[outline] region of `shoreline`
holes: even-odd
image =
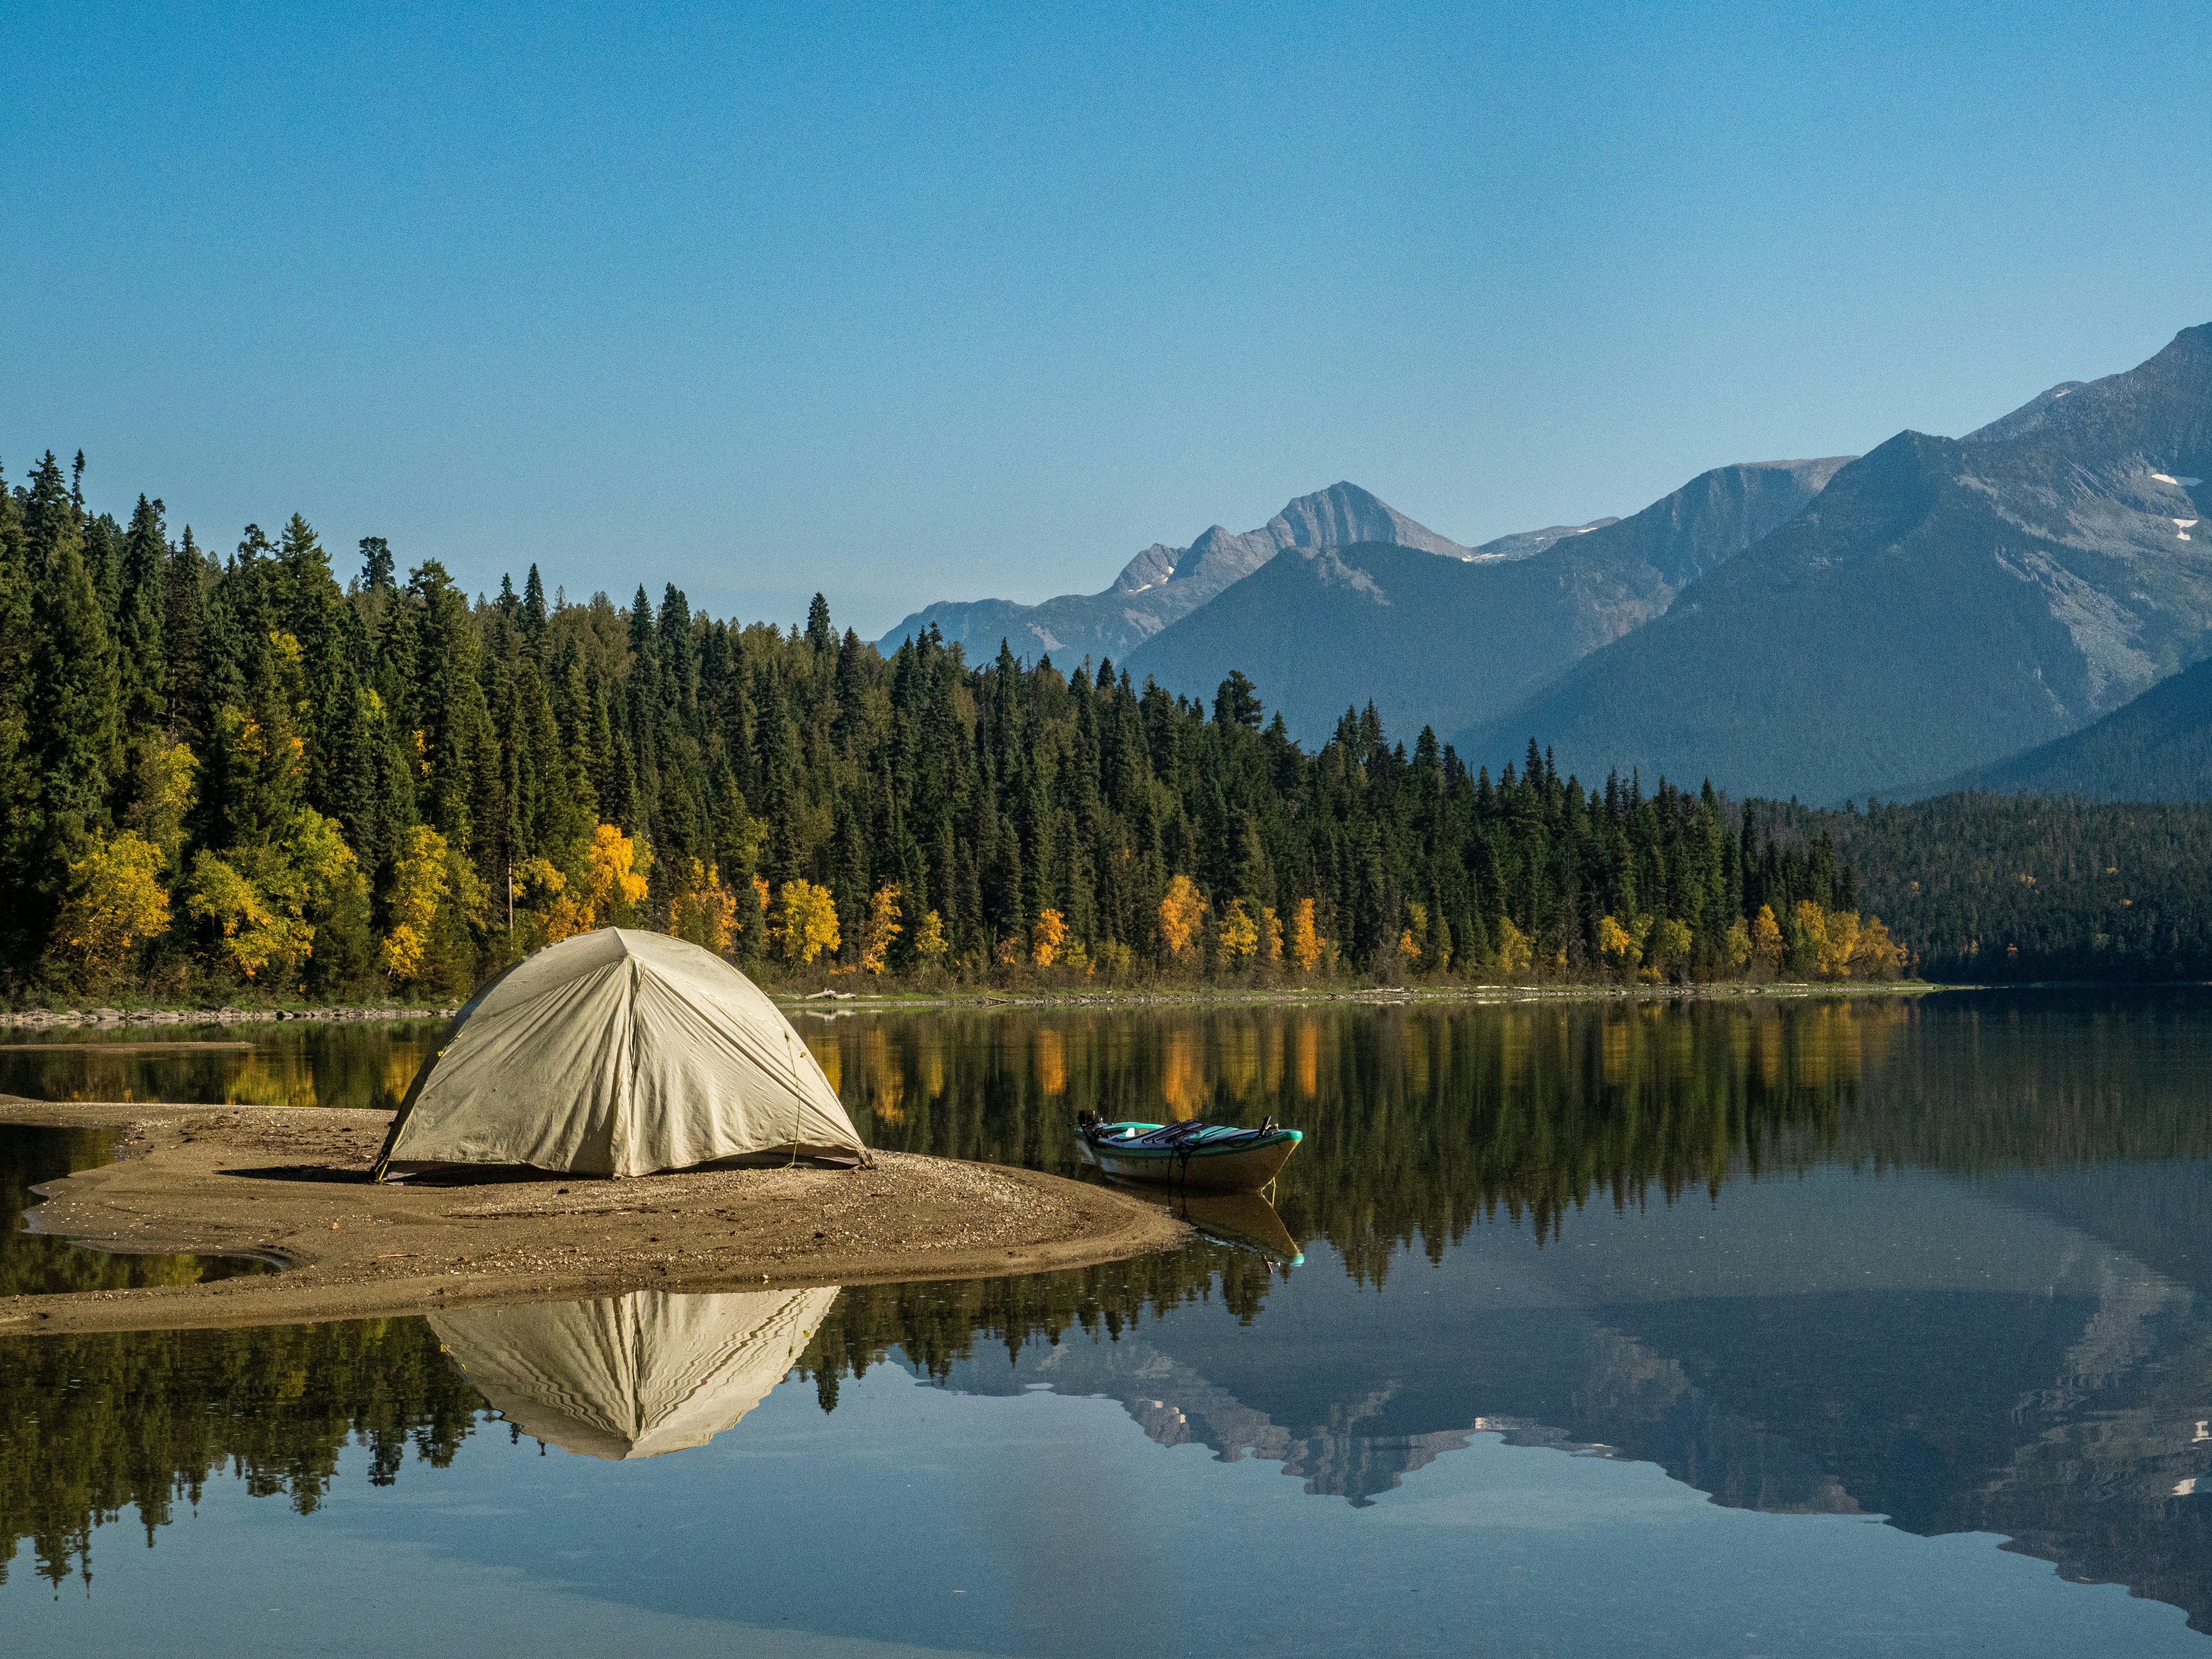
[[[789,1013],[825,1015],[934,1009],[1046,1007],[1179,1007],[1297,1006],[1338,1003],[1379,1006],[1518,1004],[1528,1002],[1801,1000],[1820,997],[1917,996],[1949,990],[1987,988],[1904,981],[1719,981],[1657,986],[1595,983],[1543,983],[1406,988],[1261,988],[1194,990],[986,990],[949,993],[870,994],[833,991],[771,995]]]
[[[36,1009],[0,1012],[0,1030],[91,1026],[106,1027],[180,1025],[220,1025],[304,1021],[321,1023],[375,1023],[450,1018],[459,1006],[401,1007],[340,1005],[324,1006],[249,1008],[226,1005],[200,1008],[148,1008]]]
[[[1917,997],[1954,992],[2182,988],[2212,981],[2048,981],[1945,982],[1907,980],[1886,981],[1729,981],[1653,985],[1590,981],[1402,987],[1325,986],[1097,988],[962,988],[866,992],[763,988],[788,1014],[833,1018],[845,1014],[975,1009],[1114,1008],[1160,1009],[1346,1004],[1366,1006],[1477,1006],[1528,1003],[1801,1000],[1821,998]],[[381,1023],[451,1018],[459,1005],[402,1006],[348,1005],[247,1008],[228,1005],[209,1007],[0,1010],[0,1030],[164,1026],[218,1026],[293,1022]]]
[[[1665,985],[1573,982],[1401,987],[1307,986],[1091,988],[963,988],[880,992],[764,990],[778,1006],[793,1013],[875,1012],[932,1009],[1035,1007],[1189,1007],[1347,1003],[1381,1006],[1506,1003],[1532,1001],[1667,1001],[1919,995],[1993,987],[1911,981],[1705,981]],[[288,1023],[370,1023],[450,1018],[459,1005],[395,1007],[355,1005],[246,1008],[227,1005],[204,1008],[96,1008],[0,1011],[0,1030]],[[2045,988],[2038,983],[2024,982],[2007,988]]]
[[[870,1170],[714,1170],[615,1180],[552,1175],[378,1185],[366,1178],[392,1115],[386,1111],[322,1108],[46,1103],[0,1096],[0,1122],[116,1130],[118,1160],[42,1185],[33,1229],[83,1246],[125,1252],[259,1257],[284,1270],[196,1285],[0,1297],[0,1336],[282,1324],[424,1313],[460,1305],[601,1297],[642,1288],[696,1291],[977,1278],[1087,1266],[1174,1248],[1194,1236],[1188,1225],[1135,1196],[1037,1171],[878,1151]]]

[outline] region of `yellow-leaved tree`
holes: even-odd
[[[1310,897],[1299,899],[1294,911],[1290,944],[1291,956],[1301,972],[1311,973],[1321,961],[1323,954],[1323,944],[1316,928],[1315,900]]]
[[[196,919],[215,924],[218,933],[217,952],[223,962],[249,980],[256,978],[274,957],[295,953],[298,941],[288,921],[277,915],[254,885],[228,861],[204,849],[196,856],[186,908]]]
[[[1507,916],[1501,916],[1497,933],[1498,965],[1500,973],[1508,975],[1526,972],[1534,962],[1533,944]]]
[[[452,889],[448,842],[432,827],[418,824],[405,833],[394,860],[394,872],[387,902],[391,925],[379,947],[379,963],[388,975],[397,981],[415,984],[428,976],[431,935],[438,908]]]
[[[561,903],[569,884],[566,874],[547,859],[538,855],[515,866],[512,872],[514,896],[521,913],[519,922],[524,936],[526,951],[566,938],[580,930],[576,908]]]
[[[1416,901],[1406,903],[1406,921],[1398,942],[1399,952],[1409,962],[1419,961],[1428,942],[1428,916],[1426,906]]]
[[[780,891],[775,936],[787,961],[800,965],[810,965],[825,951],[833,952],[841,947],[841,930],[834,900],[829,890],[800,878],[785,882]]]
[[[75,959],[89,978],[100,981],[123,969],[135,948],[167,933],[172,920],[168,894],[160,880],[165,857],[160,846],[134,831],[124,831],[112,840],[97,836],[84,858],[69,866],[70,886],[52,935],[56,952]]]
[[[1750,928],[1740,915],[1732,921],[1723,942],[1723,953],[1728,966],[1731,971],[1742,972],[1752,960],[1753,951]]]
[[[1595,940],[1599,952],[1611,966],[1623,970],[1633,969],[1640,960],[1642,952],[1635,939],[1613,915],[1607,915],[1600,918],[1595,928]]]
[[[648,888],[646,872],[653,860],[649,848],[612,824],[599,823],[584,849],[583,869],[573,879],[544,858],[533,858],[514,869],[518,898],[532,913],[530,933],[537,943],[550,944],[602,927],[629,925]],[[711,873],[694,863],[696,884],[707,885]]]
[[[863,924],[863,935],[860,946],[860,966],[865,971],[879,975],[886,970],[892,943],[902,932],[900,884],[886,883],[878,887],[871,898],[868,914]]]
[[[1749,937],[1753,954],[1763,970],[1771,972],[1778,969],[1785,945],[1778,921],[1770,905],[1763,903],[1749,927]]]
[[[641,840],[623,835],[617,826],[603,823],[596,826],[588,854],[584,898],[588,908],[586,927],[626,925],[631,921],[635,907],[647,896],[647,872],[652,862],[651,848]]]
[[[1686,963],[1693,945],[1693,935],[1688,925],[1676,918],[1667,918],[1658,922],[1653,939],[1653,955],[1660,964],[1673,965]]]
[[[1856,954],[1861,927],[1860,919],[1856,912],[1826,912],[1816,966],[1822,976],[1840,979],[1849,975]]]
[[[1793,957],[1799,966],[1818,969],[1824,956],[1827,933],[1826,915],[1820,905],[1812,900],[1802,900],[1796,905],[1792,917],[1796,938],[1796,947]]]
[[[288,833],[274,843],[234,848],[227,858],[203,850],[195,858],[187,902],[190,915],[216,927],[219,959],[246,978],[256,979],[270,966],[288,974],[313,955],[317,927],[310,915],[329,915],[343,904],[364,905],[367,884],[336,821],[302,807],[290,817]]]
[[[1216,939],[1222,958],[1233,969],[1248,963],[1259,949],[1260,937],[1259,927],[1242,899],[1234,899],[1221,914]]]
[[[1869,917],[1861,928],[1852,957],[1852,969],[1861,977],[1872,980],[1894,979],[1901,969],[1903,953],[1879,917]]]
[[[1048,967],[1060,958],[1066,944],[1068,931],[1063,916],[1058,909],[1048,908],[1042,911],[1033,924],[1031,931],[1031,962],[1038,967]]]
[[[1170,880],[1158,907],[1158,927],[1162,941],[1171,959],[1182,960],[1195,938],[1207,905],[1189,877],[1178,874]]]
[[[686,890],[672,898],[670,908],[670,933],[721,956],[727,952],[735,928],[737,900],[721,882],[718,866],[690,860],[690,878]]]
[[[1261,953],[1265,961],[1272,966],[1279,966],[1285,956],[1285,939],[1282,922],[1273,908],[1262,907],[1260,927]]]
[[[933,969],[939,964],[950,945],[939,913],[932,908],[925,913],[916,929],[913,945],[915,954]]]
[[[161,851],[165,866],[174,867],[185,838],[185,819],[196,799],[195,778],[200,764],[190,749],[181,743],[159,742],[149,745],[142,756],[137,770],[137,798],[130,812],[131,825]]]

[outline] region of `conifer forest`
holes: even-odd
[[[1493,776],[1420,732],[1409,744],[1353,708],[1316,754],[1297,744],[1241,673],[1202,704],[1100,663],[966,659],[930,635],[883,657],[815,601],[803,628],[695,615],[682,592],[549,599],[538,570],[473,598],[434,559],[408,566],[380,538],[364,538],[343,575],[303,517],[217,554],[141,495],[125,522],[86,506],[82,474],[49,454],[0,498],[0,912],[9,1000],[453,1000],[536,946],[599,925],[655,928],[693,939],[775,983],[1068,986],[1152,983],[1892,977],[1915,966],[1911,865],[1960,840],[1957,823],[1814,814],[1635,778],[1562,779],[1537,743]],[[2015,909],[2031,890],[1997,868],[1947,878],[1945,951],[2021,976],[2046,957],[2137,974],[2179,971],[2199,947],[2200,878],[2177,878],[2121,924],[2124,880],[2106,879],[2088,908],[2016,922],[1960,885],[1982,880]],[[2076,860],[2141,868],[2118,821]],[[2026,799],[1972,797],[1978,823],[2025,822]],[[2206,808],[2167,807],[2158,834],[2203,836]],[[1859,902],[1878,890],[1888,923]]]

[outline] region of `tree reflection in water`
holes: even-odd
[[[2212,1269],[2191,1249],[2212,1218],[2212,1131],[2199,1103],[2212,1048],[2212,1000],[2179,992],[1705,1004],[934,1012],[801,1020],[808,1041],[875,1145],[1074,1172],[1074,1115],[1279,1117],[1308,1133],[1277,1194],[1283,1221],[1314,1257],[1289,1298],[1266,1255],[1215,1243],[1078,1272],[988,1280],[848,1288],[829,1310],[796,1366],[830,1410],[842,1382],[886,1361],[978,1392],[1048,1384],[1123,1397],[1151,1435],[1277,1459],[1317,1490],[1363,1501],[1474,1431],[1647,1459],[1728,1504],[1771,1510],[1881,1511],[1912,1531],[2000,1530],[2076,1576],[2116,1577],[2204,1617],[2212,1607],[2212,1563],[2192,1482],[2212,1459],[2190,1432],[2212,1409]],[[410,1442],[434,1465],[448,1460],[483,1404],[420,1321],[0,1342],[0,1540],[27,1540],[44,1574],[84,1571],[91,1530],[133,1506],[149,1532],[229,1461],[254,1490],[318,1503],[349,1437],[370,1445],[373,1480],[393,1480]],[[1728,1222],[1796,1239],[1725,1297],[1684,1283],[1622,1300],[1596,1267],[1598,1247],[1654,1250]],[[1941,1251],[2051,1282],[2036,1291],[1903,1279],[1829,1285],[1872,1231],[1958,1224]],[[1408,1251],[1431,1264],[1484,1264],[1459,1304],[1374,1295]],[[1514,1303],[1474,1294],[1524,1268],[1540,1291]]]

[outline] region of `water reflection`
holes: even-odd
[[[306,1021],[238,1026],[167,1026],[157,1037],[143,1028],[84,1028],[0,1032],[0,1093],[52,1101],[166,1101],[180,1103],[395,1109],[445,1023],[440,1019],[349,1023]]]
[[[866,1138],[878,1146],[1076,1173],[1075,1114],[1154,1120],[1163,1105],[1225,1121],[1257,1121],[1270,1113],[1307,1135],[1278,1187],[1277,1206],[1294,1237],[1333,1245],[1358,1277],[1382,1282],[1403,1250],[1437,1260],[1480,1216],[1528,1220],[1545,1240],[1593,1200],[1616,1210],[1717,1192],[1734,1176],[1807,1170],[1826,1160],[1966,1171],[2070,1166],[2112,1159],[2212,1158],[2200,1079],[2212,1074],[2212,1001],[2200,989],[2149,993],[1948,994],[1933,999],[1374,1007],[1340,1005],[1177,1011],[937,1012],[799,1022]]]
[[[875,1143],[1073,1170],[1075,1111],[1145,1117],[1163,1102],[1249,1121],[1269,1111],[1309,1131],[1308,1152],[1285,1173],[1278,1236],[1245,1218],[1181,1252],[1073,1273],[947,1284],[855,1286],[819,1298],[629,1297],[553,1310],[468,1310],[375,1327],[0,1343],[0,1538],[33,1538],[43,1571],[68,1571],[96,1525],[137,1502],[151,1533],[169,1494],[206,1479],[211,1445],[251,1445],[247,1479],[311,1506],[349,1433],[369,1432],[386,1480],[411,1437],[435,1463],[487,1401],[519,1431],[617,1457],[699,1443],[744,1415],[792,1364],[833,1412],[842,1384],[886,1364],[965,1394],[1108,1395],[1155,1442],[1273,1462],[1320,1498],[1370,1506],[1476,1434],[1650,1464],[1725,1506],[1781,1514],[1879,1516],[1909,1534],[1996,1533],[2072,1578],[2121,1582],[2212,1628],[2212,1140],[2204,1105],[2212,997],[2163,993],[1784,1005],[1244,1010],[1150,1017],[1110,1012],[900,1015],[819,1023],[809,1036]],[[179,1438],[180,1419],[220,1431]]]
[[[0,1339],[0,1583],[21,1542],[28,1542],[39,1576],[58,1584],[75,1571],[90,1583],[93,1532],[133,1510],[149,1546],[181,1508],[197,1508],[209,1483],[230,1470],[254,1496],[283,1496],[302,1515],[322,1505],[349,1439],[369,1447],[368,1480],[377,1486],[393,1483],[411,1445],[418,1460],[442,1468],[474,1426],[482,1402],[419,1318],[199,1332],[160,1332]]]
[[[1270,1200],[1256,1193],[1190,1191],[1141,1182],[1117,1182],[1094,1176],[1098,1183],[1166,1210],[1214,1241],[1255,1252],[1288,1268],[1302,1265],[1304,1258],[1297,1240],[1291,1235]]]
[[[115,1253],[75,1246],[62,1238],[27,1231],[25,1212],[39,1201],[32,1188],[114,1161],[114,1135],[109,1131],[0,1124],[0,1296],[116,1290],[155,1285],[190,1285],[270,1270],[267,1263],[248,1258],[187,1255]]]
[[[830,1287],[792,1291],[690,1294],[651,1291],[584,1300],[457,1310],[431,1316],[429,1322],[445,1350],[492,1409],[526,1434],[576,1453],[613,1460],[651,1457],[703,1444],[746,1416],[786,1376],[821,1324],[839,1290]]]

